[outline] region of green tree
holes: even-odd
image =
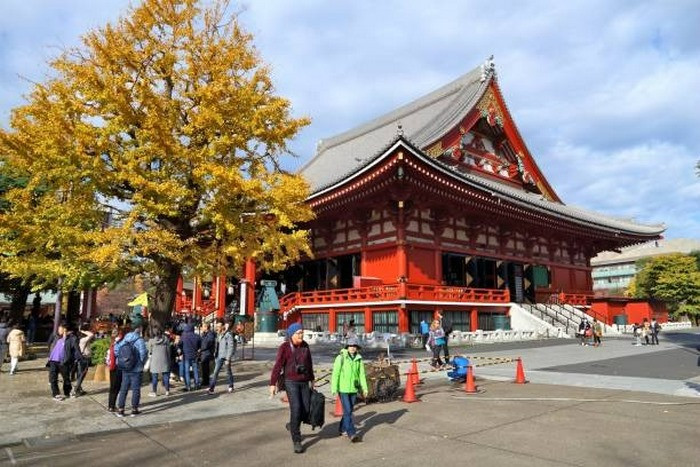
[[[279,270],[309,251],[307,232],[296,227],[313,216],[305,202],[309,189],[303,178],[282,171],[279,159],[288,153],[287,143],[309,120],[291,117],[290,101],[275,95],[269,72],[252,45],[252,36],[242,30],[235,15],[226,14],[225,1],[204,8],[195,0],[145,0],[118,21],[86,34],[81,48],[67,51],[51,63],[55,77],[34,87],[27,104],[12,111],[10,129],[0,132],[0,153],[5,155],[1,162],[17,175],[27,177],[27,185],[7,191],[10,208],[0,216],[0,246],[6,253],[0,268],[15,277],[36,277],[49,284],[60,278],[66,290],[143,273],[154,286],[151,313],[161,323],[173,307],[176,281],[183,271],[207,275],[225,270],[240,271],[245,258],[254,258],[263,269]]]
[[[645,259],[641,264],[641,268],[635,277],[632,289],[635,297],[661,300],[665,302],[675,316],[685,315],[693,318],[697,322],[700,317],[700,270],[695,256],[677,253]]]

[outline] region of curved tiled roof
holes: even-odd
[[[320,142],[315,156],[300,169],[299,173],[305,177],[311,186],[311,192],[315,192],[337,180],[340,175],[354,172],[362,166],[397,136],[399,124],[405,136],[419,146],[430,143],[457,124],[470,109],[474,107],[490,83],[491,77],[482,81],[481,67],[477,67],[454,81],[416,100],[393,111],[355,128]]]
[[[300,169],[299,173],[305,177],[310,185],[312,194],[309,199],[315,198],[325,192],[364,172],[393,151],[397,144],[402,144],[425,162],[475,188],[514,204],[552,216],[605,230],[652,238],[656,237],[666,229],[663,225],[643,225],[630,220],[613,217],[548,199],[524,190],[474,173],[461,171],[423,153],[420,148],[428,146],[457,125],[469,111],[474,108],[487,89],[495,75],[491,73],[484,74],[482,67],[477,67],[454,81],[404,106],[355,128],[320,142],[315,156]]]

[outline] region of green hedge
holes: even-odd
[[[92,365],[104,364],[111,342],[109,338],[102,338],[94,341],[91,346],[91,361]]]

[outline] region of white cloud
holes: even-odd
[[[312,116],[313,124],[301,132],[291,146],[303,159],[289,162],[291,168],[312,156],[317,141],[352,127],[443,85],[480,64],[490,54],[495,53],[500,85],[526,143],[554,187],[566,202],[614,215],[633,216],[644,222],[667,222],[669,237],[700,237],[698,181],[693,168],[700,156],[700,32],[700,5],[696,0],[543,1],[501,3],[484,0],[405,0],[334,2],[319,0],[248,0],[242,7],[241,20],[252,33],[264,60],[271,65],[278,92],[292,100],[295,114]],[[46,70],[43,62],[56,51],[49,46],[75,44],[86,29],[114,19],[129,3],[125,0],[98,1],[90,0],[4,0],[0,28],[0,121],[6,117],[29,87],[15,76],[19,74],[40,80]]]

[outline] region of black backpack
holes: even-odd
[[[117,357],[117,364],[118,368],[124,371],[131,371],[137,366],[140,361],[140,355],[133,341],[128,341],[123,344],[119,349]]]
[[[325,396],[314,389],[311,389],[309,409],[308,424],[312,426],[312,431],[316,427],[322,427],[325,422]]]

